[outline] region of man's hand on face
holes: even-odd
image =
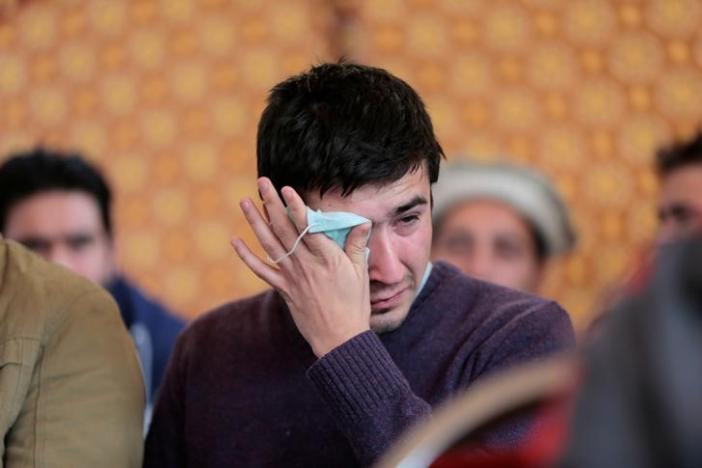
[[[284,257],[307,226],[306,207],[300,196],[291,187],[284,187],[281,191],[291,215],[268,178],[260,178],[257,183],[269,223],[249,198],[243,199],[240,204],[247,221],[253,230],[259,242],[270,258],[281,259],[274,268],[253,254],[241,239],[236,239],[231,243],[239,256],[254,273],[278,291],[286,301],[297,328],[310,345],[316,356],[320,357],[355,336],[370,329],[370,313],[369,282],[365,250],[370,229],[370,223],[359,225],[350,232],[343,251],[322,233],[305,235],[292,254]]]

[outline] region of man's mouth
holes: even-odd
[[[406,287],[390,295],[384,294],[376,298],[371,298],[371,309],[372,313],[379,313],[397,306],[401,303],[405,292],[409,289]]]

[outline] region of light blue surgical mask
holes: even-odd
[[[323,212],[319,210],[315,211],[307,207],[307,226],[299,235],[289,252],[275,260],[271,259],[274,263],[278,263],[285,258],[292,254],[298,246],[305,234],[310,233],[323,233],[337,244],[342,249],[345,247],[346,241],[351,229],[364,223],[369,223],[370,220],[350,212]],[[366,261],[371,251],[366,247]]]

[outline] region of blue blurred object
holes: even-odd
[[[134,341],[137,349],[142,369],[147,396],[147,410],[146,419],[149,420],[150,410],[155,400],[172,349],[178,334],[185,327],[185,322],[167,310],[159,303],[147,297],[135,286],[124,277],[118,275],[109,282],[107,288],[119,306],[122,318]]]

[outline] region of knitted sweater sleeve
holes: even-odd
[[[315,385],[329,407],[338,427],[345,435],[362,466],[368,466],[384,453],[409,426],[431,414],[431,406],[413,393],[408,382],[396,365],[375,333],[370,331],[358,335],[325,355],[309,368],[307,375]]]
[[[415,395],[407,380],[392,359],[376,334],[370,331],[356,336],[324,356],[309,368],[308,375],[319,391],[338,427],[348,440],[362,466],[369,466],[380,456],[411,426],[420,420],[430,417],[432,409],[429,403]],[[477,375],[466,374],[458,385],[464,388],[477,378],[572,347],[574,341],[572,326],[567,314],[554,303],[542,303],[525,309],[497,328],[474,352]],[[497,448],[514,445],[526,435],[532,418],[526,414],[477,437],[483,444]]]

